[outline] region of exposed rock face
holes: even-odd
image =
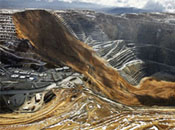
[[[112,66],[116,68],[123,77],[131,84],[136,85],[140,82],[141,79],[147,76],[152,76],[162,80],[160,73],[167,76],[163,76],[165,80],[170,81],[174,81],[174,67],[175,63],[173,59],[174,53],[174,38],[174,14],[158,13],[127,14],[115,15],[116,16],[97,13],[90,11],[55,11],[56,14],[59,14],[59,18],[72,34],[82,41],[93,47],[97,51],[99,50],[101,56],[101,51],[106,51],[110,50],[110,48],[116,47],[110,55],[113,56],[104,57]],[[10,14],[5,13],[2,17],[7,17],[5,23],[12,27],[12,31],[8,30],[10,33],[6,32],[1,33],[1,37],[6,37],[0,40],[6,40],[10,37],[15,36],[12,32],[15,32],[13,23],[10,19]],[[111,45],[116,43],[116,40],[124,40],[124,42],[120,43],[120,46],[116,45]],[[112,41],[110,43],[111,47],[107,47],[109,50],[105,50],[106,44],[110,45],[108,41]],[[132,66],[136,66],[134,65],[139,66],[139,69],[132,69]],[[132,71],[127,71],[129,67]]]
[[[136,127],[145,128],[174,128],[172,110],[168,109],[155,109],[151,110],[142,108],[143,109],[136,108],[136,112],[130,107],[124,105],[137,106],[152,106],[156,105],[163,106],[174,106],[175,94],[174,72],[174,65],[172,58],[174,55],[174,50],[167,47],[163,47],[158,43],[152,41],[148,44],[135,39],[135,35],[144,35],[152,29],[152,25],[150,21],[155,21],[150,18],[152,14],[147,17],[146,13],[142,18],[149,21],[148,29],[145,33],[134,31],[135,27],[139,22],[138,15],[111,16],[87,11],[79,12],[49,12],[42,10],[37,10],[33,11],[26,11],[13,14],[13,19],[18,37],[26,39],[22,43],[4,44],[4,39],[1,45],[1,56],[9,56],[8,60],[2,58],[0,66],[0,77],[4,82],[0,84],[2,89],[1,94],[11,95],[5,99],[13,102],[8,104],[11,108],[18,104],[20,107],[23,102],[27,103],[32,101],[35,105],[28,105],[28,109],[32,112],[42,107],[39,111],[33,113],[23,114],[1,114],[0,124],[3,125],[2,129],[7,128],[10,124],[13,128],[38,129],[45,129],[64,128],[62,127],[93,129],[104,128],[109,129],[113,128],[120,129],[128,129]],[[75,81],[73,80],[81,75],[63,67],[56,67],[65,65],[69,66],[73,69],[85,75],[84,79],[88,83],[82,83],[83,78]],[[26,93],[33,90],[35,95],[27,96],[21,93]],[[124,124],[125,120],[134,122],[132,125],[128,124]],[[131,16],[130,20],[137,21],[137,23],[130,23],[127,17]],[[148,42],[153,34],[148,36],[148,39],[139,39]],[[49,90],[49,93],[37,93],[39,89],[42,92]],[[137,119],[142,121],[140,126],[138,126]],[[121,119],[123,119],[122,126],[118,125]],[[71,125],[64,124],[58,124],[63,121]],[[132,111],[121,112],[118,110],[130,110]],[[153,124],[147,124],[148,118]],[[121,19],[115,24],[110,24],[119,19]],[[146,76],[152,76],[153,78],[143,78]],[[55,95],[55,99],[51,100],[51,96]],[[31,88],[32,84],[36,85],[35,88]],[[29,66],[22,65],[29,62]],[[69,84],[73,81],[73,87]],[[156,27],[162,23],[158,22]],[[119,26],[119,30],[114,28]],[[133,27],[128,29],[129,25]],[[88,45],[93,47],[94,51]],[[15,100],[21,97],[19,101]],[[7,65],[12,65],[12,67],[6,66]],[[32,98],[30,101],[27,97]],[[162,118],[167,120],[161,121]],[[130,127],[124,128],[125,125]],[[72,23],[76,20],[76,24]],[[21,85],[25,82],[25,86]],[[165,115],[163,111],[167,111]],[[40,122],[32,124],[36,121]],[[170,26],[169,23],[165,26]],[[107,22],[106,17],[109,18]],[[124,34],[126,37],[122,38]]]
[[[172,48],[175,48],[174,44],[175,40],[174,38],[175,34],[175,22],[174,24],[175,14],[157,13],[128,14],[114,15],[109,15],[87,11],[81,12],[75,11],[71,12],[59,13],[62,16],[64,20],[73,30],[77,34],[78,38],[91,46],[96,50],[101,52],[99,54],[105,58],[111,65],[117,69],[122,76],[124,76],[127,81],[134,85],[137,85],[141,79],[147,76],[151,76],[155,77],[159,79],[164,79],[170,81],[174,81],[175,73],[175,63],[173,59],[175,52]],[[124,42],[118,41],[115,40],[122,40]],[[162,76],[168,74],[170,76]],[[138,69],[133,69],[136,67]]]
[[[110,98],[121,103],[129,105],[142,105],[140,104],[149,105],[154,105],[152,104],[162,105],[156,101],[163,99],[168,101],[163,105],[168,103],[172,104],[168,100],[173,97],[174,99],[174,94],[170,90],[174,91],[175,87],[173,82],[158,81],[154,79],[150,79],[144,80],[139,84],[140,86],[139,88],[135,88],[135,87],[129,84],[112,68],[106,65],[106,63],[101,59],[84,43],[78,40],[74,37],[69,32],[63,25],[62,23],[56,16],[45,11],[27,11],[20,13],[13,14],[13,18],[16,28],[19,37],[22,38],[28,39],[34,48],[34,51],[49,62],[58,65],[60,62],[73,68],[73,69],[82,73],[90,79],[100,91]],[[115,43],[118,45],[111,49],[104,55],[108,58],[113,56],[118,54],[117,53],[112,55],[110,54],[115,50],[117,50],[121,43]],[[152,103],[144,104],[146,100],[150,98],[155,98]],[[121,47],[124,48],[123,56],[127,54],[129,50],[127,47]],[[114,60],[119,60],[119,58],[114,58]],[[136,50],[136,54],[140,51]],[[49,18],[49,21],[46,21],[47,18]],[[160,93],[156,90],[161,90]],[[137,69],[141,69],[139,68],[135,67]],[[129,101],[132,99],[132,102]]]

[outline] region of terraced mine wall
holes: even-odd
[[[174,16],[173,14],[159,13],[126,14],[116,15],[117,16],[111,15],[103,14],[85,10],[83,11],[78,11],[71,10],[67,11],[55,11],[54,14],[56,14],[59,20],[64,24],[71,34],[78,39],[84,42],[90,46],[102,57],[108,61],[110,65],[116,69],[120,74],[126,80],[133,85],[138,85],[142,78],[151,76],[158,79],[163,79],[167,81],[175,81],[175,61],[171,59],[173,59],[175,53],[173,49],[175,40],[174,37],[174,31],[175,25],[173,21]],[[0,41],[11,41],[16,39],[16,31],[14,28],[14,24],[11,17],[12,12],[8,11],[1,13],[2,17],[2,21],[7,20],[5,26],[3,21],[1,25],[6,29],[2,29]],[[11,26],[11,30],[9,30],[9,26]],[[114,46],[115,49],[111,50]],[[134,67],[137,66],[137,69]],[[123,42],[120,41],[123,40]]]
[[[16,40],[17,38],[16,39],[16,34],[15,27],[12,20],[11,13],[5,12],[1,13],[0,14],[0,41],[5,41]]]
[[[95,54],[95,53],[92,49],[82,42],[78,40],[74,37],[69,32],[57,18],[56,16],[45,11],[39,11],[28,11],[14,14],[13,18],[18,35],[18,37],[28,39],[34,48],[35,52],[37,53],[48,61],[56,65],[60,62],[69,66],[73,68],[73,69],[82,73],[90,79],[95,85],[97,89],[98,89],[111,99],[112,99],[121,103],[129,105],[151,105],[155,104],[159,105],[162,104],[158,101],[164,100],[164,105],[171,104],[174,98],[174,94],[175,84],[172,82],[160,81],[153,78],[149,78],[145,80],[141,81],[139,88],[134,87],[127,82],[120,76],[118,72],[111,67],[107,66],[105,62]],[[150,98],[155,100],[147,104],[146,100],[150,100]],[[47,18],[51,19],[48,21],[46,21]],[[68,51],[72,53],[67,53]],[[132,102],[129,101],[132,100]]]
[[[71,27],[75,33],[76,33],[80,40],[86,43],[91,46],[96,50],[100,50],[99,54],[109,62],[112,66],[116,68],[121,75],[129,78],[125,78],[126,80],[134,85],[137,85],[143,77],[153,76],[158,79],[164,79],[168,81],[174,81],[175,74],[175,70],[174,53],[175,55],[174,49],[175,38],[174,40],[175,32],[175,26],[174,22],[175,16],[174,14],[162,13],[149,13],[131,14],[111,15],[99,13],[96,13],[92,11],[68,11],[63,13],[59,13]],[[139,68],[135,70],[134,67],[136,64]],[[122,43],[118,44],[122,39],[123,41]],[[117,49],[110,50],[115,47]],[[111,43],[108,42],[111,41]],[[107,54],[107,56],[104,55]]]
[[[119,130],[142,129],[175,129],[174,112],[174,91],[175,85],[173,81],[173,69],[172,58],[174,54],[172,49],[164,49],[159,46],[147,44],[143,46],[131,41],[116,39],[112,40],[108,35],[95,21],[97,14],[91,11],[59,11],[49,12],[41,10],[22,12],[13,15],[15,22],[15,30],[10,30],[18,33],[18,38],[26,38],[29,40],[19,39],[15,40],[11,39],[1,39],[0,45],[0,61],[0,98],[6,99],[6,104],[0,103],[0,110],[6,110],[5,105],[7,105],[14,112],[0,113],[0,129],[4,130],[12,129],[10,130],[23,129],[27,130],[36,129],[46,129],[50,130],[59,129],[96,129],[94,130],[104,129],[108,130],[115,129]],[[169,60],[160,64],[161,59],[165,61],[164,57],[160,57],[155,64],[153,64],[154,56],[168,56]],[[137,14],[121,15],[125,20],[136,17],[137,19]],[[162,16],[167,18],[172,15],[165,15],[162,14],[154,16],[163,20]],[[58,67],[60,63],[72,66],[70,67]],[[84,74],[81,79],[79,73],[75,73],[71,68]],[[25,66],[26,63],[34,64],[38,67]],[[72,21],[78,18],[74,24],[69,24],[72,16]],[[16,55],[18,60],[23,59],[17,62],[13,59]],[[162,77],[162,70],[167,70],[166,73]],[[11,16],[13,11],[5,11]],[[157,79],[144,77],[146,76],[153,76]],[[116,16],[109,16],[117,20]],[[147,15],[143,14],[143,20]],[[80,30],[78,34],[75,29]],[[84,42],[92,47],[86,46]],[[164,53],[159,52],[160,48]],[[8,64],[3,62],[8,60]],[[96,54],[91,47],[97,52]],[[148,52],[151,54],[144,55]],[[149,58],[152,63],[148,62]],[[85,28],[88,24],[88,29]],[[123,105],[126,104],[131,106]]]

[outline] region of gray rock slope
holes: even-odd
[[[108,65],[113,67],[130,83],[134,85],[138,84],[143,77],[151,76],[161,80],[175,81],[175,62],[174,58],[175,54],[175,14],[159,13],[122,14],[118,15],[113,15],[98,13],[93,11],[81,10],[69,10],[65,11],[53,11],[75,37],[93,47],[94,50],[102,57],[108,61]],[[72,71],[71,69],[60,65],[60,67],[45,67],[46,63],[30,51],[30,46],[27,45],[27,41],[18,39],[12,19],[11,14],[20,10],[0,10],[0,58],[0,80],[1,78],[0,87],[0,95],[1,106],[6,106],[12,109],[17,109],[21,111],[34,111],[40,108],[46,100],[54,95],[49,90],[52,88],[72,86],[75,84],[82,84],[81,75]],[[26,103],[29,105],[21,105]]]
[[[60,15],[66,24],[71,28],[78,38],[91,46],[97,51],[99,55],[106,59],[110,65],[117,69],[124,78],[133,85],[137,85],[141,79],[147,76],[152,76],[156,78],[171,81],[175,81],[175,62],[174,58],[175,50],[175,14],[165,13],[153,13],[127,14],[111,15],[93,12],[94,11],[71,11],[59,12],[55,12]]]

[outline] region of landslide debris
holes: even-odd
[[[174,104],[175,96],[175,82],[170,82],[158,80],[151,78],[142,79],[141,83],[139,85],[139,89],[131,85],[121,77],[117,71],[111,67],[107,66],[105,61],[96,55],[94,51],[89,46],[82,42],[76,39],[64,26],[59,19],[55,15],[44,10],[28,10],[28,11],[16,13],[13,16],[13,21],[14,21],[18,36],[20,38],[28,39],[32,45],[36,53],[49,62],[55,65],[59,64],[60,62],[83,74],[89,78],[95,85],[89,87],[93,90],[98,89],[103,93],[109,98],[123,104],[135,106],[138,105],[149,105],[147,106],[156,105],[163,105],[170,106]]]

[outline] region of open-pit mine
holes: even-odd
[[[175,130],[175,59],[175,14],[167,13],[155,13],[123,14],[112,15],[85,10],[54,10],[0,10],[0,130],[25,130],[80,130],[78,129],[88,130],[92,129],[99,130]]]

